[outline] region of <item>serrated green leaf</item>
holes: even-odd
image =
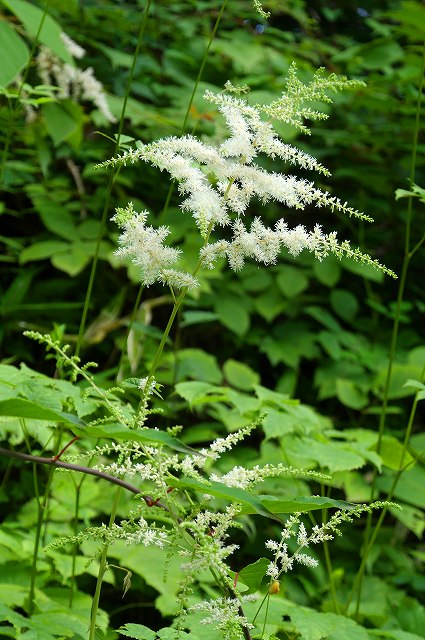
[[[128,623],[116,630],[121,635],[136,639],[137,640],[153,640],[157,637],[156,633],[144,625],[132,623]]]
[[[243,505],[245,513],[256,513],[265,517],[274,519],[281,523],[283,522],[266,507],[265,507],[259,499],[243,489],[232,487],[228,487],[222,483],[211,481],[206,484],[192,478],[187,478],[179,480],[176,479],[169,482],[170,485],[178,488],[187,488],[199,493],[211,495],[233,502],[237,502]]]
[[[401,468],[410,467],[414,461],[414,459],[410,454],[396,438],[392,436],[383,436],[381,440],[379,452],[383,464],[391,469],[398,470]]]
[[[259,558],[257,561],[244,567],[237,575],[238,582],[241,582],[248,587],[248,591],[245,591],[244,594],[248,594],[256,592],[260,587],[265,575],[270,562],[267,558]]]
[[[279,514],[288,513],[304,512],[327,508],[332,508],[346,510],[353,509],[356,505],[352,503],[340,500],[336,500],[318,496],[299,496],[290,500],[281,500],[272,496],[261,496],[261,502],[270,512]]]
[[[81,427],[72,426],[72,431],[77,435],[81,437],[100,437],[124,442],[133,441],[147,443],[155,443],[159,445],[164,445],[174,450],[193,454],[195,450],[185,445],[176,438],[164,432],[153,429],[145,429],[133,430],[117,423],[96,425]]]

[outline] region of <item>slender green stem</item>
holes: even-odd
[[[28,599],[28,615],[31,616],[34,610],[35,583],[37,572],[37,565],[39,553],[42,526],[50,492],[51,484],[53,480],[53,468],[49,469],[46,485],[43,496],[40,496],[38,481],[37,469],[36,464],[33,464],[33,473],[34,491],[37,503],[37,519],[33,552]],[[54,450],[58,452],[63,430],[63,429],[59,427]],[[22,423],[26,445],[30,451],[30,444],[26,434],[24,421]],[[18,452],[11,452],[14,454]],[[11,456],[16,457],[16,455]]]
[[[386,499],[390,501],[392,500],[398,483],[403,473],[413,463],[409,462],[406,466],[404,463],[410,438],[414,423],[419,397],[416,392],[413,402],[405,434],[401,456],[399,469],[395,475]],[[376,524],[365,548],[359,569],[344,610],[346,614],[355,592],[360,585],[364,575],[368,556],[375,542],[388,510],[388,507],[384,507],[381,512]],[[358,619],[360,607],[360,599],[358,595],[356,603],[355,615]],[[425,376],[425,367],[421,379],[424,380]],[[362,594],[359,588],[358,594]]]
[[[396,304],[396,309],[392,332],[390,345],[389,360],[383,393],[383,400],[379,423],[377,450],[378,456],[380,452],[385,429],[389,397],[389,391],[396,351],[401,313],[401,308],[406,284],[409,265],[412,256],[411,243],[411,230],[413,210],[413,198],[408,197],[404,245],[404,256],[402,265]],[[422,52],[422,59],[414,127],[410,168],[410,184],[415,182],[416,163],[420,126],[422,96],[423,92],[425,68],[425,41]],[[354,583],[358,586],[357,594],[356,611],[359,612],[363,578],[369,552],[371,548],[370,541],[376,539],[376,533],[372,535],[372,515],[368,513],[365,535],[363,558]],[[371,487],[371,502],[375,497],[377,474],[377,469],[374,469]]]
[[[73,600],[75,588],[76,579],[75,573],[77,552],[78,550],[78,545],[73,543],[72,550],[72,564],[71,568],[70,585],[69,596],[68,603],[70,609],[73,605]],[[81,488],[85,478],[85,475],[80,482],[75,484],[75,502],[74,507],[73,530],[74,536],[76,536],[78,532],[78,522]]]
[[[106,194],[96,246],[91,268],[78,335],[75,354],[79,355],[81,349],[88,311],[96,273],[101,241],[103,237],[108,212],[110,208],[110,203],[113,186],[119,170],[110,173]],[[117,155],[124,123],[124,117],[134,75],[135,68],[142,42],[147,22],[147,19],[152,0],[147,0],[136,47],[124,97],[114,151],[113,155]]]
[[[209,39],[205,53],[198,71],[197,77],[190,98],[182,127],[182,132],[184,132],[186,128],[187,122],[196,91],[203,73],[210,49],[222,17],[227,4],[227,0],[223,0],[220,10],[218,14],[212,31]]]
[[[183,123],[181,129],[181,133],[184,133],[186,128],[187,122],[196,92],[204,70],[211,46],[216,34],[219,25],[228,1],[229,0],[223,0],[222,4],[213,28],[211,32],[205,52],[200,66],[198,72],[192,91],[187,107]],[[169,204],[171,200],[175,184],[175,180],[172,179],[162,211],[164,214],[168,209]],[[143,285],[141,285],[137,297],[140,301],[143,289]],[[127,334],[127,337],[130,333],[133,321],[133,315]],[[120,364],[121,366],[123,352],[121,353]],[[149,375],[149,382],[152,378]],[[156,369],[156,365],[153,371],[153,373]],[[175,317],[174,313],[173,322]]]
[[[103,579],[107,566],[107,556],[109,548],[109,544],[105,542],[103,545],[102,551],[99,563],[99,568],[95,591],[93,597],[91,611],[89,636],[89,640],[95,640],[96,630],[96,622],[99,605],[101,590]],[[122,489],[118,488],[115,494],[114,500],[111,511],[108,528],[110,529],[113,525],[115,520]]]
[[[329,544],[326,538],[323,542],[323,547],[326,567],[328,575],[329,583],[333,601],[334,609],[337,614],[340,614],[340,609],[339,602],[337,596],[333,572],[331,557],[329,549]],[[322,509],[322,522],[326,524],[328,517],[328,509]],[[324,495],[324,487],[322,483],[322,495]]]

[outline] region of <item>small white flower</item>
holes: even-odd
[[[65,33],[61,31],[60,37],[64,45],[67,50],[75,59],[80,59],[86,55],[86,51],[73,40]]]

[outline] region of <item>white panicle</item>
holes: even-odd
[[[124,153],[100,166],[131,163],[141,160],[168,172],[178,185],[178,189],[183,198],[180,206],[183,211],[191,214],[203,240],[200,250],[200,261],[197,267],[213,268],[219,258],[226,258],[231,268],[238,272],[248,259],[266,265],[275,264],[283,247],[295,258],[303,251],[310,251],[319,261],[331,254],[364,263],[395,277],[394,273],[357,248],[352,249],[348,241],[339,242],[335,232],[323,233],[318,223],[311,229],[304,223],[289,227],[284,218],[279,219],[272,228],[266,226],[258,214],[245,223],[249,207],[274,201],[281,204],[282,208],[300,210],[325,207],[331,210],[366,221],[373,221],[370,217],[354,209],[331,194],[316,187],[313,182],[287,173],[267,171],[260,164],[263,155],[327,176],[329,172],[312,156],[280,140],[270,120],[279,119],[309,133],[304,120],[325,118],[323,114],[314,111],[307,105],[314,101],[332,102],[328,94],[347,88],[363,86],[361,82],[348,80],[332,74],[328,75],[320,68],[306,85],[297,78],[295,64],[290,69],[286,89],[278,99],[267,105],[251,105],[239,95],[235,98],[236,88],[228,84],[231,94],[206,91],[203,98],[215,104],[226,122],[230,135],[217,146],[198,139],[193,136],[169,137]],[[198,281],[191,281],[187,274],[180,276],[169,268],[179,251],[161,247],[166,231],[143,227],[140,249],[145,249],[148,237],[156,248],[158,256],[136,257],[136,242],[131,242],[133,227],[121,239],[121,256],[127,252],[143,268],[145,281],[151,283],[158,280],[173,287],[195,287]],[[148,266],[152,258],[161,265],[157,268]],[[131,243],[131,251],[126,248]]]

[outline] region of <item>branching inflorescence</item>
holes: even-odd
[[[298,79],[294,64],[290,69],[286,92],[278,99],[267,105],[249,105],[247,101],[228,93],[215,94],[207,90],[203,98],[217,105],[231,134],[218,147],[190,135],[170,137],[127,151],[101,165],[105,167],[145,161],[166,172],[176,181],[182,198],[181,209],[191,213],[203,240],[198,262],[192,274],[174,269],[181,250],[163,244],[170,230],[164,226],[156,228],[147,225],[148,211],[136,212],[132,204],[118,209],[114,219],[122,231],[117,254],[124,258],[129,257],[141,270],[143,284],[148,286],[158,281],[178,289],[193,288],[198,285],[196,274],[200,267],[213,268],[220,257],[226,259],[233,270],[239,271],[248,258],[265,265],[274,264],[283,247],[294,257],[308,250],[320,261],[330,254],[368,264],[392,276],[393,272],[357,248],[353,249],[348,241],[339,242],[335,232],[325,233],[319,223],[309,230],[303,223],[291,228],[281,217],[272,228],[265,225],[260,216],[254,216],[248,224],[244,217],[254,198],[263,205],[274,200],[289,209],[302,210],[309,206],[322,207],[370,222],[371,218],[317,187],[313,182],[287,174],[267,171],[256,161],[263,155],[328,176],[329,172],[315,158],[291,145],[283,143],[274,129],[271,120],[281,120],[309,133],[303,119],[324,119],[325,115],[311,109],[308,105],[312,100],[332,102],[327,92],[362,86],[361,82],[340,78],[333,74],[326,76],[323,70],[317,71],[310,83],[304,84]],[[229,83],[226,88],[234,92]]]

